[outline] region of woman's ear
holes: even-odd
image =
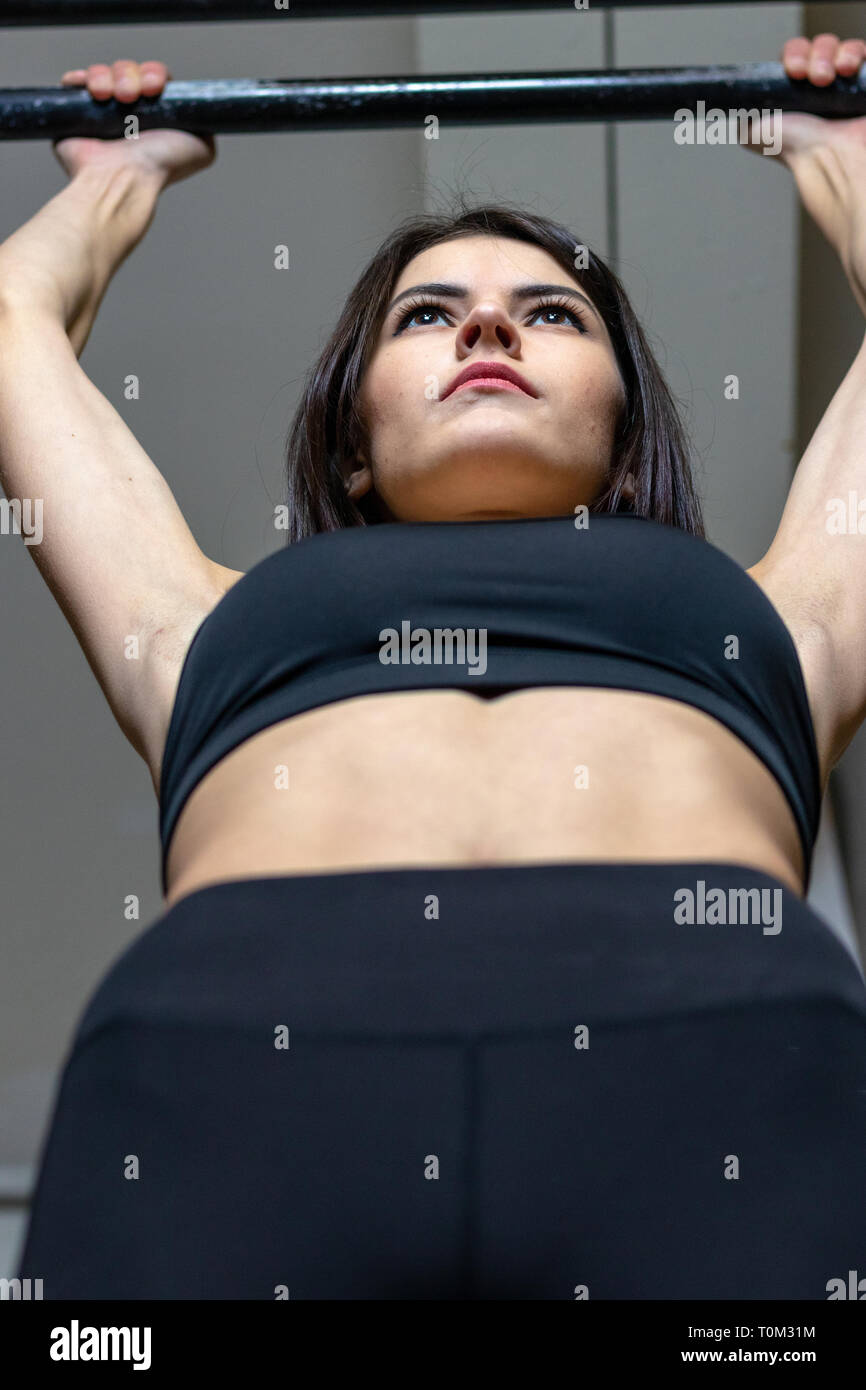
[[[635,490],[635,482],[634,475],[629,471],[626,476],[626,480],[623,487],[622,496],[630,502],[634,502]]]
[[[372,471],[369,465],[360,459],[356,459],[357,465],[344,480],[344,484],[347,495],[351,500],[356,501],[371,489],[373,481]]]

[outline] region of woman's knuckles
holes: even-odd
[[[130,60],[119,60],[112,64],[92,64],[86,68],[66,70],[61,77],[61,85],[85,85],[93,97],[104,100],[114,95],[118,100],[135,101],[142,95],[155,96],[160,94],[170,76],[166,65],[155,59],[140,64]]]

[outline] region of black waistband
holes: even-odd
[[[408,868],[234,880],[207,886],[180,900],[126,950],[93,996],[79,1029],[79,1043],[106,1027],[153,1026],[272,1028],[282,1024],[300,1034],[454,1035],[503,1029],[568,1030],[594,1021],[612,1024],[699,1014],[707,1010],[824,1001],[866,1013],[866,994],[860,966],[827,925],[800,897],[770,875],[734,864],[704,861],[676,863],[556,863],[510,866]]]

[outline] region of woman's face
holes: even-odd
[[[584,290],[545,250],[517,239],[478,235],[442,242],[411,259],[400,275],[362,379],[359,404],[368,428],[369,450],[349,479],[349,495],[357,500],[372,488],[384,505],[386,519],[401,521],[474,520],[572,514],[577,504],[589,504],[603,488],[610,462],[615,428],[626,395],[608,330]],[[452,389],[457,374],[480,363],[512,368],[526,381],[525,391],[485,379]],[[403,292],[435,282],[440,286],[422,294],[437,304],[412,308],[417,294],[403,298]],[[548,297],[562,302],[545,308]]]

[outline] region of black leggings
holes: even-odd
[[[196,891],[151,924],[113,966],[86,1008],[67,1059],[46,1143],[19,1275],[42,1279],[45,1299],[67,1299],[826,1299],[828,1281],[866,1268],[866,992],[858,965],[820,917],[775,878],[731,864],[704,862],[410,868],[231,881]],[[726,921],[681,921],[684,893],[701,898],[701,883],[725,905]]]

